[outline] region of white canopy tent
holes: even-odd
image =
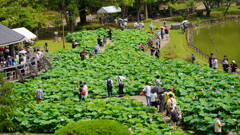
[[[13,29],[14,31],[24,36],[26,40],[26,41],[30,41],[35,39],[38,37],[36,35],[24,27],[20,28],[17,28]]]
[[[120,7],[112,6],[106,6],[108,7],[103,7],[98,10],[97,13],[100,14],[106,14],[117,13],[121,12],[121,8]]]

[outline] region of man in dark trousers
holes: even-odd
[[[236,73],[237,71],[237,65],[235,61],[236,60],[233,60],[230,66],[231,66],[231,71],[232,73]]]
[[[98,36],[97,41],[97,42],[102,48],[103,45],[102,40],[100,36]]]
[[[108,98],[109,97],[113,96],[112,95],[113,82],[110,76],[107,80],[106,84],[107,83]]]
[[[124,90],[123,92],[124,86],[123,80],[127,79],[126,78],[120,74],[117,76],[118,83],[119,93],[119,94],[121,98],[124,94]]]
[[[213,66],[213,59],[214,61],[213,53],[211,53],[209,59],[209,67],[212,68]]]
[[[112,39],[112,32],[111,28],[108,32],[108,36],[111,41]]]

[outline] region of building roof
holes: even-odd
[[[121,12],[121,8],[120,7],[112,6],[106,6],[108,7],[103,7],[98,10],[97,13],[100,14],[105,14],[108,13],[106,14],[111,13],[116,13]]]
[[[29,41],[37,38],[37,36],[33,33],[24,27],[20,28],[17,28],[13,29],[14,31],[24,36],[28,42]]]
[[[18,43],[23,42],[25,39],[26,38],[22,35],[16,32],[5,26],[1,24],[0,25],[0,46],[5,46]]]

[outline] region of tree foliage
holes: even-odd
[[[3,80],[3,76],[4,75],[0,74],[0,132],[7,131],[13,131],[14,129],[14,124],[11,120],[11,119],[14,115],[14,110],[15,104],[12,98],[12,89],[13,87],[11,83],[8,83]]]

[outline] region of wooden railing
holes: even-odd
[[[51,65],[47,58],[45,57],[42,58],[36,61],[30,63],[22,64],[14,66],[2,68],[0,70],[4,75],[4,79],[11,82],[15,82],[17,81],[22,82],[27,78],[33,77],[37,75],[47,71],[51,66]]]
[[[197,53],[201,55],[203,57],[207,59],[211,56],[210,55],[205,53],[194,45],[193,40],[193,35],[194,29],[195,29],[200,26],[208,24],[208,25],[211,24],[218,22],[220,22],[232,20],[240,20],[240,16],[235,16],[231,17],[221,18],[216,19],[203,21],[199,23],[195,24],[190,24],[187,29],[186,32],[185,32],[188,45],[188,47],[192,49]],[[219,62],[222,60],[218,59]]]

